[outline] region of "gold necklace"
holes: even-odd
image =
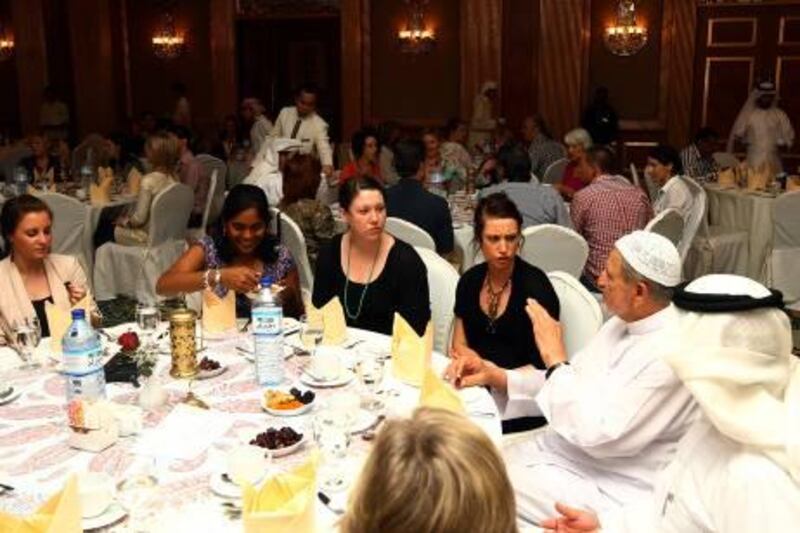
[[[485,281],[489,298],[487,318],[488,318],[487,332],[491,334],[496,333],[496,323],[501,296],[509,286],[511,279],[511,274],[506,280],[499,290],[498,292],[494,292],[491,282],[490,275],[487,269]]]

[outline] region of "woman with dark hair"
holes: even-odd
[[[515,204],[503,193],[495,193],[482,198],[475,209],[474,238],[486,260],[463,273],[457,286],[455,308],[456,319],[450,355],[454,358],[477,356],[498,367],[509,369],[531,366],[541,369],[545,367],[535,342],[532,325],[525,311],[527,299],[533,298],[546,309],[551,316],[557,319],[560,309],[558,298],[546,274],[517,256],[522,243],[522,217]],[[530,429],[544,424],[544,418],[517,418],[503,421],[503,430],[509,432]]]
[[[258,290],[260,279],[264,276],[270,276],[283,288],[280,294],[284,312],[287,316],[298,317],[302,314],[302,303],[300,297],[298,272],[290,252],[268,231],[270,216],[266,195],[259,187],[244,184],[233,187],[225,200],[220,220],[221,227],[216,238],[204,237],[191,246],[159,279],[156,286],[157,293],[166,297],[209,289],[224,298],[229,290],[235,291],[237,316],[250,317],[251,303],[246,295]]]
[[[100,315],[89,291],[87,279],[81,266],[75,257],[50,253],[52,241],[52,211],[42,200],[30,195],[22,195],[6,202],[0,215],[0,225],[9,255],[0,262],[0,313],[12,327],[34,317],[39,319],[42,337],[49,337],[50,329],[45,310],[45,303],[49,302],[65,311],[88,295],[91,302],[92,320],[97,326],[100,321]]]
[[[426,269],[423,262],[411,246],[393,237],[384,231],[386,216],[384,189],[374,178],[350,179],[339,188],[339,202],[349,228],[347,232],[337,236],[321,247],[316,267],[313,298],[314,306],[321,307],[337,296],[341,301],[348,326],[365,329],[391,335],[394,314],[399,313],[419,334],[423,334],[431,316]]]
[[[364,128],[353,134],[351,141],[351,147],[355,160],[348,163],[343,167],[340,173],[339,180],[340,184],[355,177],[369,176],[382,182],[381,169],[379,163],[379,155],[381,148],[377,131],[372,128]]]
[[[320,243],[324,242],[333,237],[335,230],[335,225],[332,213],[329,207],[315,198],[321,181],[321,165],[318,159],[306,154],[296,154],[286,161],[283,171],[283,188],[284,196],[279,206],[283,213],[289,217],[300,227],[306,242],[308,258],[312,271],[315,267]]]

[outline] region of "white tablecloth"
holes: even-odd
[[[746,269],[747,275],[753,279],[764,282],[766,278],[766,260],[772,249],[774,225],[773,214],[774,197],[765,193],[751,193],[739,190],[724,190],[714,186],[705,186],[708,200],[708,220],[710,225],[723,227],[727,229],[748,232],[748,242],[749,257]]]
[[[63,377],[52,370],[42,369],[34,371],[5,370],[2,381],[23,389],[22,396],[10,404],[0,406],[0,481],[16,486],[15,491],[0,498],[0,510],[17,513],[29,512],[62,486],[70,473],[85,470],[106,472],[118,481],[123,478],[138,458],[132,448],[141,437],[122,438],[113,446],[97,454],[73,450],[66,445],[69,430],[66,425]],[[233,421],[233,426],[224,437],[217,440],[207,450],[191,460],[166,462],[158,466],[160,484],[147,505],[158,518],[154,531],[242,531],[241,521],[227,518],[221,505],[223,500],[211,492],[208,482],[211,476],[222,472],[226,454],[243,432],[254,435],[270,426],[280,427],[288,424],[309,424],[315,410],[308,415],[286,419],[271,417],[262,411],[260,405],[261,389],[255,382],[253,365],[235,349],[237,343],[249,344],[249,339],[235,335],[224,341],[207,341],[204,353],[229,367],[220,377],[194,382],[193,391],[215,410]],[[494,403],[485,390],[478,388],[461,391],[468,411],[483,413],[490,412],[492,417],[476,416],[472,419],[499,445],[501,437],[500,420]],[[169,356],[163,354],[156,371],[169,393],[168,406],[146,415],[143,436],[151,432],[184,396],[188,385],[186,381],[174,380],[168,376]],[[385,386],[400,391],[398,398],[388,398],[388,414],[410,413],[417,402],[419,390],[395,381],[387,367]],[[350,477],[353,481],[371,446],[360,438],[354,438],[347,463]],[[137,402],[137,390],[130,385],[113,383],[107,386],[107,396],[115,402],[133,404]],[[280,470],[301,464],[314,446],[307,443],[299,452],[274,461],[276,469]],[[350,336],[388,350],[391,340],[386,336],[351,329]],[[330,531],[338,517],[318,502],[317,531]],[[358,391],[359,386],[356,379],[344,388],[316,390],[319,403],[343,390]],[[287,372],[295,379],[307,358],[295,357],[287,363]],[[15,365],[17,356],[6,347],[0,350],[0,363]],[[440,369],[447,363],[443,356],[435,355],[434,366]],[[353,357],[358,348],[344,352],[344,358]],[[111,331],[114,335],[129,328],[122,326]],[[121,530],[123,525],[117,524],[108,530]],[[343,505],[345,494],[335,497]]]

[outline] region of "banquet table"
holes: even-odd
[[[715,184],[707,184],[705,188],[708,200],[708,225],[719,226],[730,230],[746,231],[748,235],[748,262],[744,270],[748,277],[760,281],[766,281],[766,260],[772,249],[774,224],[773,217],[773,209],[776,196],[769,193],[763,192],[754,192],[738,189],[724,189]]]
[[[17,514],[29,513],[63,486],[71,473],[85,471],[104,471],[118,483],[147,458],[141,443],[157,434],[160,424],[187,393],[189,382],[169,378],[169,357],[161,340],[163,351],[155,371],[168,393],[167,406],[145,413],[143,433],[121,439],[108,449],[96,454],[70,449],[66,443],[69,431],[66,425],[64,379],[52,366],[30,371],[16,370],[16,355],[7,348],[0,348],[1,381],[22,389],[21,398],[0,407],[0,482],[11,484],[17,489],[0,497],[0,510]],[[218,377],[192,383],[192,391],[209,405],[216,421],[229,428],[194,457],[178,459],[165,455],[155,456],[158,484],[146,502],[152,531],[242,531],[241,519],[228,518],[222,506],[224,499],[214,494],[210,482],[223,473],[227,452],[267,428],[289,425],[302,428],[311,435],[310,420],[325,403],[342,391],[357,392],[361,390],[357,378],[342,388],[314,389],[318,397],[310,414],[287,418],[272,417],[262,410],[260,402],[262,391],[255,381],[254,366],[237,348],[251,346],[248,334],[232,333],[216,340],[205,339],[202,354],[214,358],[228,368]],[[500,419],[495,405],[486,389],[475,388],[459,391],[470,417],[499,445],[501,437]],[[419,389],[393,379],[388,361],[383,388],[395,394],[383,394],[387,416],[408,416],[417,404]],[[355,357],[390,351],[390,337],[350,328],[347,343],[357,342],[357,346],[340,350],[341,359],[348,365]],[[345,464],[348,479],[352,485],[371,446],[369,442],[354,436]],[[307,441],[295,454],[273,459],[272,468],[280,472],[303,463],[315,446]],[[138,391],[128,384],[109,383],[106,396],[117,403],[136,404]],[[339,516],[316,499],[316,531],[332,531]],[[309,357],[294,356],[287,361],[287,374],[294,385]],[[333,506],[344,508],[347,491],[331,495]],[[131,324],[105,330],[114,338],[122,332],[136,327]],[[434,354],[433,366],[439,372],[447,363],[443,355]],[[126,521],[121,520],[102,529],[106,531],[122,531]],[[40,358],[49,358],[48,339],[44,339],[39,350]],[[295,335],[287,337],[288,345],[300,342]]]

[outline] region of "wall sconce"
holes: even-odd
[[[11,58],[14,54],[15,45],[14,40],[12,36],[6,33],[5,29],[0,22],[0,62],[5,61]]]
[[[428,0],[405,0],[409,7],[409,17],[405,29],[398,31],[397,36],[400,46],[401,52],[412,54],[422,54],[430,52],[435,44],[436,40],[436,36],[433,30],[425,27],[424,18],[424,7],[428,2]]]
[[[175,28],[173,14],[168,10],[164,12],[164,19],[162,27],[156,31],[152,38],[152,45],[154,53],[158,58],[165,60],[170,60],[179,57],[183,52],[185,48],[185,39],[183,34],[179,34]]]
[[[607,49],[613,54],[620,56],[631,56],[636,54],[647,44],[648,38],[648,32],[647,28],[637,23],[635,13],[636,8],[634,0],[619,0],[617,7],[616,21],[614,25],[606,28],[604,34],[604,42]]]

